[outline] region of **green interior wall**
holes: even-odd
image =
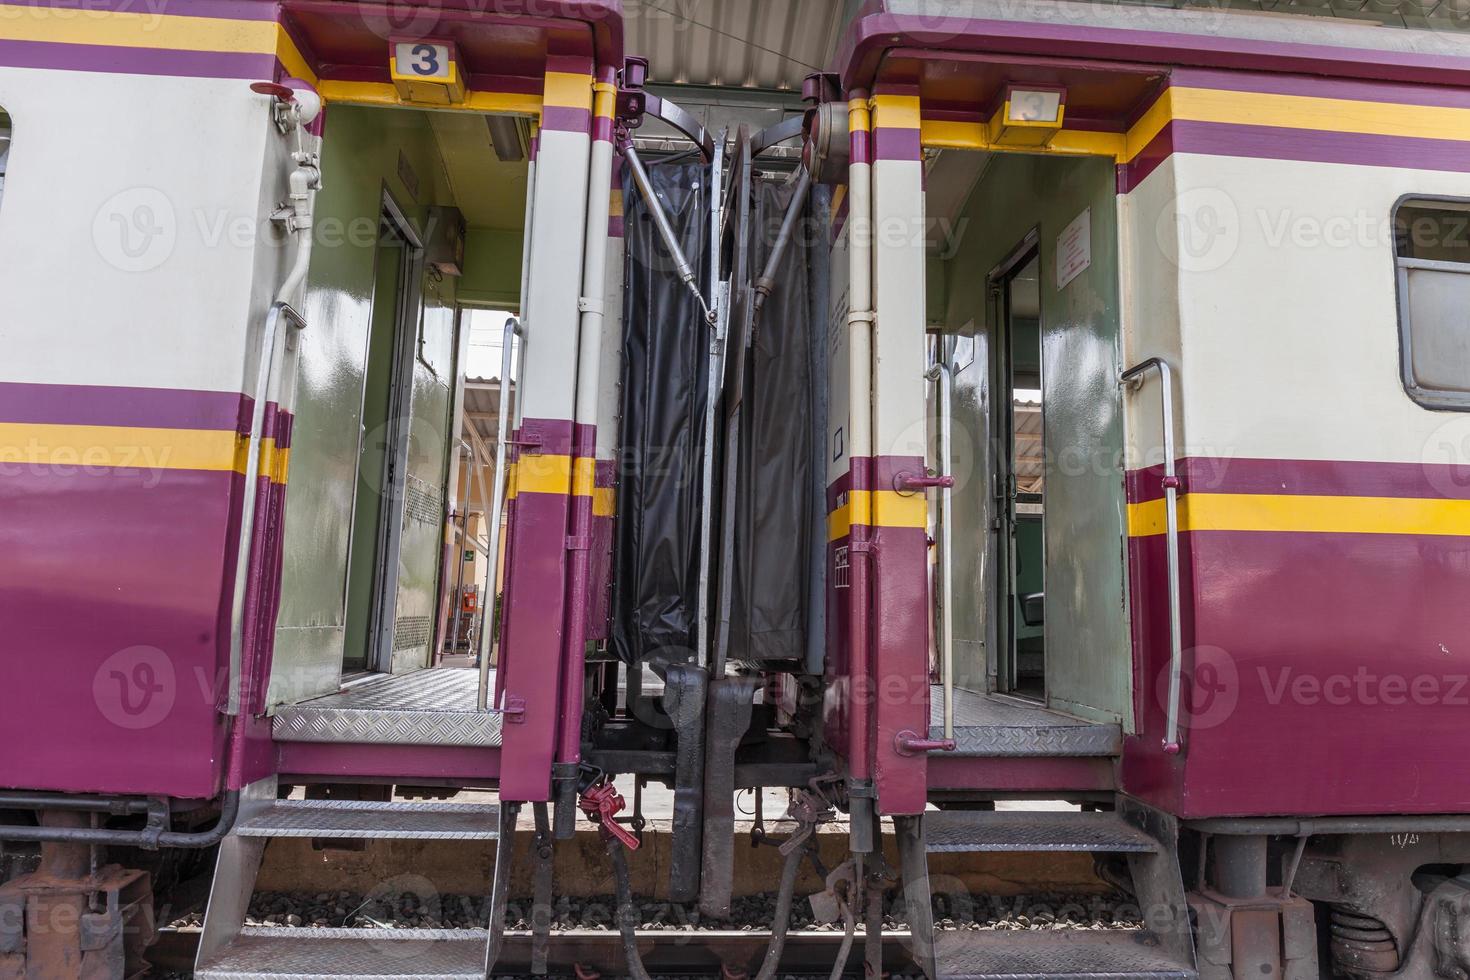
[[[461,281],[458,296],[461,303],[505,310],[518,310],[520,306],[519,292],[523,250],[523,235],[521,231],[474,228],[467,232],[465,252],[465,275]]]
[[[377,227],[385,188],[417,227],[423,228],[426,207],[456,203],[425,112],[333,105],[327,111],[323,148],[324,187],[316,197],[316,237],[304,311],[310,327],[302,335],[286,521],[282,596],[270,697],[272,704],[288,703],[337,689],[348,624],[346,597],[349,579],[370,575],[374,556],[367,547],[351,552],[355,506],[377,507],[375,470],[370,463],[359,480],[360,447],[383,437],[376,422],[363,432],[364,420],[383,417],[380,401],[388,396],[376,379],[368,385],[368,357],[377,282]],[[454,373],[454,310],[462,286],[466,294],[496,296],[518,290],[521,232],[486,232],[468,229],[465,279],[424,280],[410,285],[420,297],[419,350],[415,360],[415,435],[410,444],[410,472],[442,486],[447,472],[447,425]],[[425,567],[438,568],[442,525],[425,530],[404,549],[433,552]]]
[[[1120,362],[1119,269],[1114,166],[1112,160],[1004,154],[993,160],[962,211],[966,235],[945,263],[941,321],[948,331],[975,334],[975,361],[956,374],[955,433],[969,459],[956,500],[955,535],[956,626],[957,682],[979,691],[990,685],[990,652],[995,642],[989,616],[994,576],[990,448],[994,444],[990,393],[997,383],[993,356],[997,311],[988,295],[987,276],[1035,229],[1039,232],[1044,435],[1047,456],[1045,549],[1047,690],[1050,703],[1086,717],[1131,723],[1131,657],[1125,599],[1125,503],[1118,457],[1123,441],[1121,409],[1116,382]],[[1064,288],[1056,288],[1057,235],[1087,208],[1091,213],[1091,265]]]

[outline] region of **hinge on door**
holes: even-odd
[[[581,535],[577,536],[568,536],[565,540],[565,547],[567,551],[576,552],[587,551],[591,551],[591,538],[587,535]]]
[[[505,701],[505,707],[499,711],[508,723],[521,724],[525,722],[526,706],[524,698],[517,696],[506,696]]]

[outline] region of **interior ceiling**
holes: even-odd
[[[626,5],[627,51],[651,59],[650,81],[664,83],[799,91],[806,75],[831,68],[850,0],[633,0]]]
[[[507,230],[523,228],[528,162],[505,163],[499,159],[492,145],[486,116],[471,112],[428,111],[427,115],[446,170],[447,177],[456,202],[468,227]]]

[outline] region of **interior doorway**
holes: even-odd
[[[391,662],[398,561],[405,500],[403,480],[409,437],[403,424],[410,368],[413,346],[409,339],[416,324],[417,305],[409,288],[423,252],[416,233],[391,196],[385,193],[379,222],[362,416],[362,434],[352,532],[342,676],[387,670]]]
[[[998,290],[1001,331],[995,404],[999,416],[995,430],[1002,436],[1002,448],[995,456],[1000,470],[996,479],[1000,569],[997,577],[1000,640],[1000,688],[1008,694],[1045,700],[1045,460],[1041,328],[1040,256],[1035,241],[1028,238],[992,276]]]

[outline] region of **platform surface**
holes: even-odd
[[[956,755],[974,757],[1108,757],[1121,754],[1122,738],[1120,725],[1089,722],[1019,699],[983,694],[956,688],[954,692]],[[943,738],[943,687],[936,684],[931,690],[931,738]]]
[[[337,693],[279,709],[274,717],[273,736],[278,741],[399,745],[500,747],[502,715],[477,711],[478,670],[458,668],[431,668],[398,675],[380,675],[350,685]]]

